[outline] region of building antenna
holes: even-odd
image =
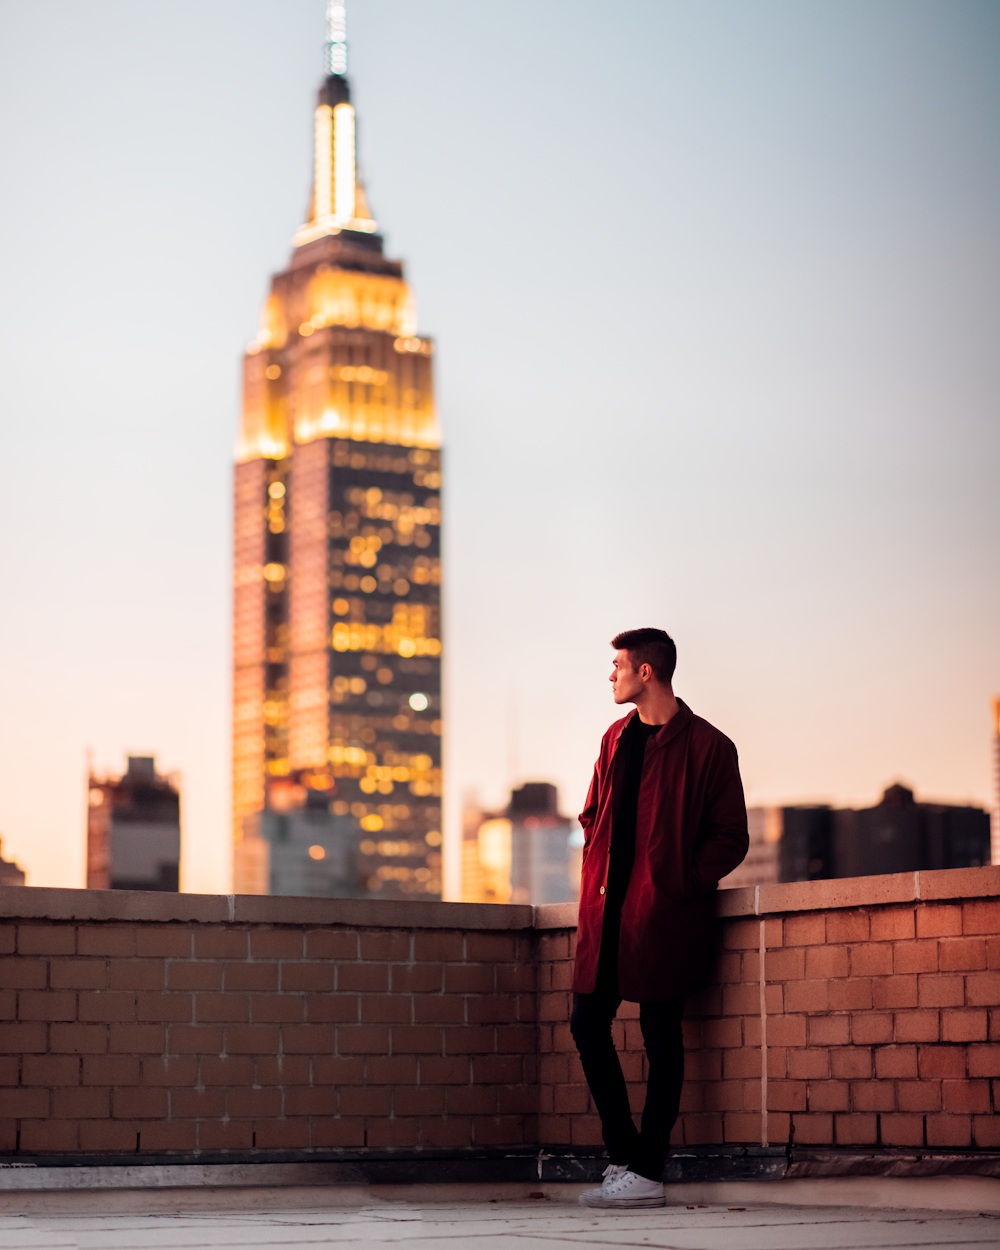
[[[346,75],[347,69],[346,5],[344,0],[328,0],[326,14],[326,29],[327,33],[326,50],[326,75]]]

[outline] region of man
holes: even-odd
[[[636,709],[605,732],[581,821],[585,833],[571,1029],[601,1122],[609,1160],[602,1187],[585,1192],[580,1201],[589,1206],[627,1208],[665,1205],[662,1172],[680,1101],[684,1061],[681,1025],[685,996],[707,983],[714,955],[715,895],[718,881],[742,861],[749,846],[744,798],[734,743],[673,696],[676,645],[663,630],[646,628],[622,632],[611,642],[616,651],[611,679],[616,704],[633,703]],[[624,1078],[611,1035],[611,1023],[623,999],[640,1003],[640,1024],[648,1062],[646,1099],[639,1132],[632,1121]]]

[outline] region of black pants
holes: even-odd
[[[656,1181],[661,1180],[671,1134],[678,1112],[684,1074],[684,1052],[681,1027],[684,998],[640,1003],[640,1026],[648,1062],[647,1091],[639,1132],[633,1123],[625,1080],[611,1034],[611,1024],[621,1002],[617,981],[618,935],[606,923],[595,992],[574,995],[571,1030],[594,1101],[600,1116],[604,1141],[611,1163],[624,1164],[640,1175]]]

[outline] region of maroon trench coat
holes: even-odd
[[[623,909],[619,958],[619,991],[625,1000],[640,1002],[679,998],[703,986],[709,978],[714,954],[715,896],[718,881],[744,860],[749,845],[746,811],[735,746],[727,737],[679,701],[679,711],[647,742],[638,803],[634,863]],[[579,817],[585,836],[573,991],[586,994],[595,990],[612,834],[612,771],[620,736],[635,710],[606,731],[584,810]]]

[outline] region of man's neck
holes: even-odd
[[[679,711],[679,705],[670,686],[646,687],[640,700],[636,700],[636,706],[641,722],[647,725],[663,726]]]

